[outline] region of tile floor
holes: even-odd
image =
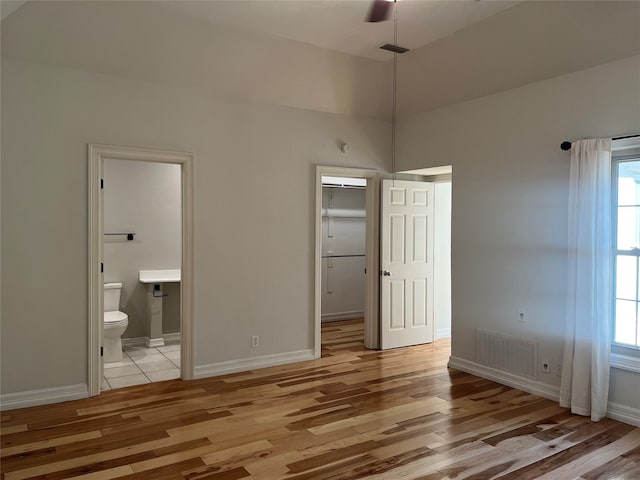
[[[140,346],[123,348],[123,361],[104,364],[104,376],[102,390],[106,390],[166,380],[180,378],[180,344],[169,344],[161,347],[152,347]]]

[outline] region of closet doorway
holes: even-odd
[[[364,341],[364,311],[366,280],[366,179],[344,177],[322,176],[322,275],[321,316],[323,339],[322,345],[323,355],[330,354],[332,349],[344,347],[345,343],[358,345]]]
[[[377,246],[377,206],[376,189],[377,175],[375,171],[333,167],[317,167],[316,184],[316,277],[315,300],[315,355],[318,359],[323,352],[330,353],[332,341],[322,346],[322,332],[336,331],[327,337],[335,337],[336,347],[344,342],[363,343],[368,348],[378,348],[379,327],[377,301],[377,255],[373,254]]]

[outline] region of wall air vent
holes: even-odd
[[[396,53],[401,54],[408,52],[409,50],[408,48],[402,47],[398,45],[390,44],[386,44],[380,47],[380,49],[381,49]]]
[[[480,330],[478,328],[477,333],[477,362],[499,370],[534,379],[536,378],[537,370],[537,342],[532,340],[519,338]]]

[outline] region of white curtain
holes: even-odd
[[[572,413],[588,416],[595,422],[606,415],[609,384],[609,359],[611,338],[612,287],[611,270],[612,255],[611,166],[611,139],[594,139],[574,142],[571,151],[570,187],[569,196],[569,257],[567,317],[560,397],[560,405],[571,408]]]

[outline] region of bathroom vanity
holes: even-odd
[[[162,331],[163,299],[164,296],[163,289],[165,283],[181,282],[181,269],[175,270],[139,270],[139,281],[145,285],[146,289],[148,320],[150,328],[149,340],[147,346],[152,347],[162,346],[165,344]]]

